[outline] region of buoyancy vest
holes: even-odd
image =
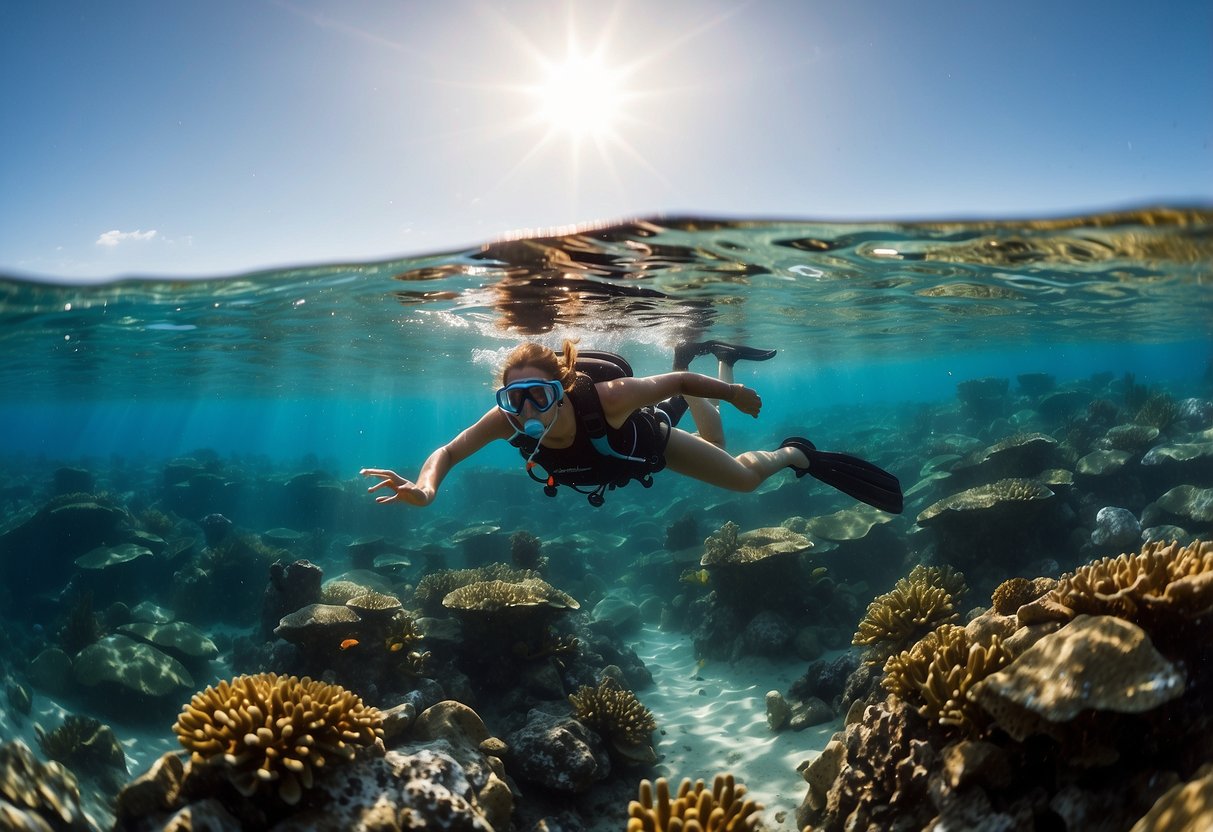
[[[669,438],[669,423],[660,412],[651,407],[638,409],[617,429],[607,423],[595,385],[599,382],[633,375],[630,365],[621,357],[608,352],[586,351],[578,355],[576,381],[566,396],[573,408],[576,426],[573,443],[568,448],[556,449],[538,445],[537,440],[519,432],[510,441],[530,463],[527,469],[533,479],[544,484],[545,493],[555,497],[558,485],[566,485],[588,495],[588,501],[595,507],[603,505],[605,491],[625,486],[634,479],[646,487],[652,485],[652,474],[665,468],[664,451]],[[537,476],[531,464],[546,472],[546,477]]]

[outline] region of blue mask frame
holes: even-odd
[[[537,412],[542,413],[549,410],[564,398],[564,390],[560,381],[535,378],[517,380],[499,389],[496,394],[496,401],[498,408],[511,415],[519,415],[525,403],[529,401]]]

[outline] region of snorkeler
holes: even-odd
[[[741,412],[756,418],[763,402],[755,390],[733,382],[732,369],[736,360],[768,360],[775,352],[713,341],[683,344],[676,347],[673,373],[635,378],[625,360],[611,353],[578,351],[573,341],[564,341],[561,355],[539,344],[525,343],[515,348],[506,359],[495,404],[478,421],[428,457],[414,483],[389,469],[363,468],[360,474],[381,479],[367,490],[390,489],[375,502],[428,506],[449,470],[495,440],[509,440],[526,458],[526,470],[553,497],[561,484],[588,494],[591,505],[602,505],[604,492],[635,480],[650,486],[653,474],[665,468],[721,488],[748,492],[785,467],[800,476],[810,475],[880,509],[894,513],[902,511],[902,494],[897,478],[870,463],[848,455],[817,451],[810,441],[793,436],[772,451],[750,451],[734,456],[724,450],[725,440],[717,402],[727,402]],[[718,360],[718,378],[687,371],[693,358],[711,352]],[[693,434],[676,426],[689,408],[699,433]]]

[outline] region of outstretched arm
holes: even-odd
[[[433,452],[423,465],[416,482],[409,481],[390,469],[364,468],[360,470],[360,475],[381,478],[380,482],[368,488],[368,493],[387,487],[391,492],[376,497],[376,503],[401,502],[416,506],[427,506],[433,501],[439,486],[447,474],[454,466],[478,451],[493,440],[509,438],[514,432],[504,414],[494,407],[472,425],[446,444]]]
[[[641,407],[656,404],[675,395],[682,395],[715,399],[728,402],[741,412],[757,417],[761,408],[761,399],[757,392],[741,384],[729,384],[718,379],[692,372],[673,372],[644,378],[624,378],[598,384],[597,388],[607,420],[615,427],[622,423],[632,412]]]

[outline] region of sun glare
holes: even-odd
[[[607,65],[600,56],[571,54],[565,61],[546,66],[546,75],[533,91],[539,105],[537,115],[552,129],[570,134],[576,137],[609,135],[613,133],[627,95],[622,83],[621,74]]]

